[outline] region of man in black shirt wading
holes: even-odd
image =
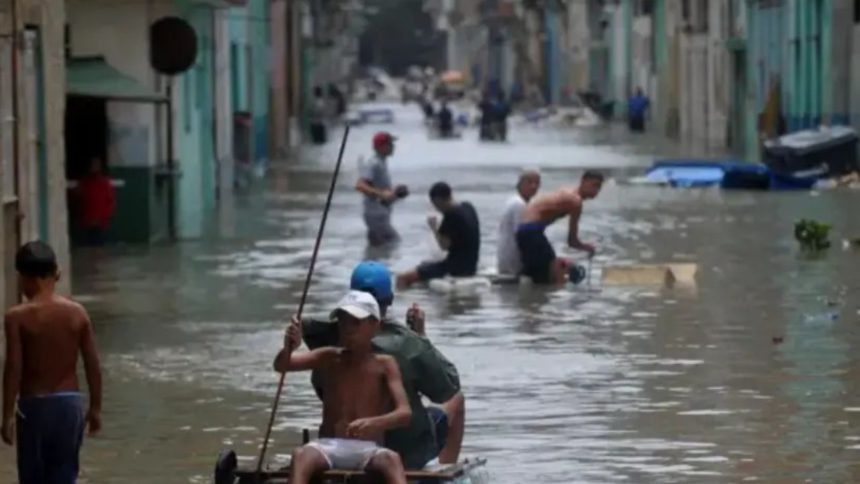
[[[453,198],[450,186],[443,182],[437,182],[431,188],[429,193],[432,204],[444,216],[440,226],[436,216],[428,217],[428,224],[433,231],[440,247],[448,252],[446,258],[440,261],[423,263],[413,270],[397,276],[398,288],[405,289],[416,282],[449,276],[460,277],[474,276],[477,271],[480,245],[480,233],[478,216],[473,206],[467,202],[456,202]]]

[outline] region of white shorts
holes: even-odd
[[[377,454],[385,449],[372,441],[354,439],[332,438],[324,438],[306,444],[307,447],[315,449],[324,457],[328,464],[329,469],[340,470],[347,470],[360,471],[365,469],[369,463]]]

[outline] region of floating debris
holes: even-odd
[[[795,224],[795,239],[799,242],[801,249],[807,252],[818,252],[826,249],[830,247],[829,234],[831,229],[830,225],[812,220],[802,219]]]

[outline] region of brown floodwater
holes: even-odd
[[[772,193],[678,190],[621,184],[658,156],[683,150],[653,137],[632,138],[616,127],[577,131],[527,126],[512,128],[508,145],[480,145],[473,131],[456,141],[428,141],[416,108],[398,108],[399,123],[389,127],[401,138],[391,169],[396,182],[409,184],[414,195],[396,206],[394,223],[405,240],[397,250],[381,254],[366,251],[359,196],[352,189],[359,155],[367,155],[374,126],[354,129],[318,262],[307,313],[324,314],[346,289],[352,266],[365,257],[383,258],[395,271],[411,268],[433,252],[424,217],[431,209],[424,193],[436,180],[448,180],[459,199],[474,203],[482,221],[482,267],[493,267],[497,221],[521,166],[540,167],[546,190],[576,181],[583,168],[603,168],[615,178],[586,209],[582,222],[583,238],[599,243],[592,288],[493,287],[467,294],[439,294],[422,287],[397,294],[393,311],[402,314],[413,301],[426,308],[429,337],[459,368],[467,400],[466,456],[485,456],[493,483],[725,482],[843,483],[860,481],[860,355],[859,253],[841,249],[840,239],[860,236],[860,191]],[[221,448],[235,448],[249,464],[260,443],[277,380],[270,363],[281,344],[284,322],[297,305],[337,147],[335,141],[322,149],[308,148],[299,161],[273,164],[268,179],[224,202],[204,239],[177,244],[75,251],[74,291],[92,313],[105,372],[104,434],[84,443],[82,483],[210,483],[215,457]],[[700,267],[696,288],[603,288],[598,274],[606,264],[693,261]],[[270,453],[274,462],[284,461],[303,429],[317,425],[321,410],[305,375],[289,375]],[[793,223],[802,216],[832,222],[835,246],[820,258],[801,255],[793,239]],[[0,482],[14,482],[14,451],[0,449]],[[548,235],[560,248],[565,236],[560,223]]]

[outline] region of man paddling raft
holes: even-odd
[[[465,399],[460,389],[459,375],[455,366],[439,352],[423,334],[423,312],[414,304],[407,313],[409,327],[386,314],[393,301],[392,275],[385,265],[378,262],[366,261],[355,266],[349,288],[368,293],[378,302],[382,319],[379,330],[372,342],[373,352],[392,356],[397,362],[412,413],[411,420],[406,427],[389,430],[385,433],[384,446],[398,453],[406,469],[421,469],[430,464],[453,464],[458,461],[464,433]],[[303,338],[309,349],[336,345],[338,336],[337,321],[330,318],[306,319],[300,322],[301,334],[293,344],[297,347]],[[313,372],[312,381],[319,397],[325,398],[324,375],[320,372]],[[425,407],[421,397],[425,397],[437,405]]]
[[[330,316],[337,321],[338,337],[337,346],[324,346],[303,353],[280,352],[274,363],[277,372],[315,370],[322,375],[323,415],[319,439],[302,446],[292,454],[290,484],[308,484],[319,473],[329,469],[342,470],[368,470],[380,473],[388,484],[406,484],[405,470],[398,453],[383,447],[384,432],[409,425],[412,415],[396,360],[390,356],[373,354],[371,341],[379,329],[381,316],[378,304],[371,294],[359,291],[350,291],[340,302]],[[295,349],[300,341],[300,322],[293,320],[285,340],[285,347]]]
[[[545,233],[546,228],[565,216],[569,217],[569,225],[567,242],[569,247],[586,252],[592,258],[596,250],[595,246],[581,241],[579,235],[579,224],[584,202],[599,196],[605,176],[595,171],[586,171],[581,178],[579,186],[575,188],[566,187],[532,200],[524,210],[521,223],[517,230],[516,238],[522,261],[522,274],[528,276],[535,284],[563,284],[566,279],[566,273],[570,263],[566,260],[558,258]]]

